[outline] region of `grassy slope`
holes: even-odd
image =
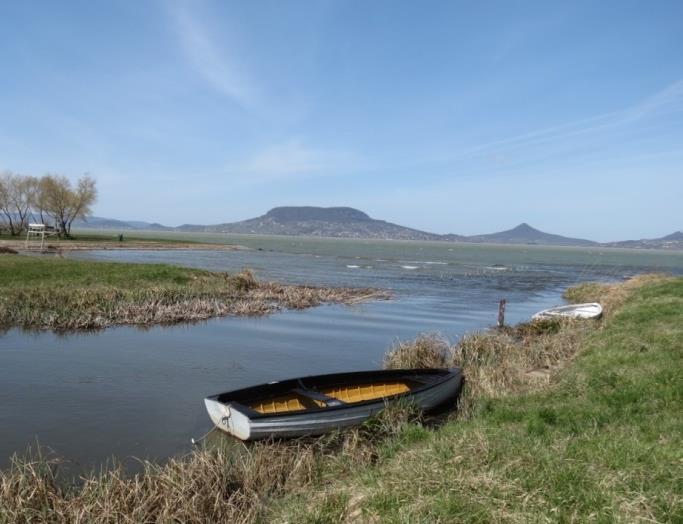
[[[579,358],[545,391],[493,400],[480,400],[477,413],[470,420],[452,422],[434,432],[414,427],[382,452],[389,457],[347,478],[322,487],[320,496],[288,498],[274,510],[298,522],[333,522],[344,516],[385,522],[520,521],[683,521],[683,346],[683,278],[641,287],[603,328],[590,335]]]

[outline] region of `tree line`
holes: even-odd
[[[60,237],[70,237],[72,222],[78,218],[83,218],[91,213],[91,208],[97,198],[96,181],[88,175],[84,175],[73,184],[66,176],[49,174],[38,177],[5,172],[0,175],[0,233],[4,230],[15,236],[20,234],[27,229],[29,223],[37,223],[52,227]]]

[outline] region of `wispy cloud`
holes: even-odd
[[[211,33],[196,11],[197,3],[183,2],[166,4],[182,49],[193,67],[210,85],[215,90],[225,95],[241,106],[248,109],[258,106],[260,97],[259,88],[251,78],[230,47],[227,43],[216,38]]]
[[[649,118],[664,116],[683,111],[683,78],[632,106],[616,111],[568,122],[555,126],[532,131],[476,146],[472,148],[461,152],[456,156],[463,157],[486,153],[494,154],[499,151],[510,151],[516,149],[541,145],[545,143],[563,141],[580,136],[603,132],[639,122]]]

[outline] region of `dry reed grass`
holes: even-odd
[[[398,342],[387,354],[384,361],[385,368],[452,367],[461,367],[466,380],[459,406],[459,415],[468,417],[474,413],[478,399],[499,397],[542,387],[550,382],[553,375],[576,355],[580,348],[580,343],[587,331],[601,325],[600,322],[553,319],[524,323],[511,327],[466,335],[454,346],[440,334],[423,334],[409,342]],[[623,304],[635,288],[664,280],[666,276],[659,275],[641,275],[620,283],[610,284],[587,283],[567,290],[564,297],[575,302],[598,302],[603,305],[604,316],[608,318]]]
[[[385,369],[438,368],[447,368],[453,365],[453,351],[449,342],[445,337],[438,333],[420,334],[414,341],[398,341],[385,355],[383,363]]]
[[[146,462],[141,473],[129,477],[121,468],[82,477],[78,483],[65,482],[59,475],[60,460],[49,460],[39,455],[23,459],[15,457],[9,470],[0,473],[0,523],[55,523],[60,522],[99,523],[176,522],[220,522],[243,523],[262,520],[270,499],[284,493],[303,493],[324,474],[347,472],[361,464],[366,465],[376,461],[379,443],[401,432],[405,425],[415,421],[415,412],[410,406],[392,405],[377,417],[350,431],[313,438],[273,442],[259,442],[231,447],[195,450],[185,457],[170,459],[164,466]]]
[[[468,416],[472,414],[477,398],[495,398],[515,392],[520,392],[531,389],[548,382],[550,374],[566,363],[577,353],[580,340],[592,325],[579,322],[551,320],[518,325],[500,330],[473,333],[465,336],[455,345],[451,345],[446,338],[439,334],[423,334],[411,342],[398,342],[387,355],[385,362],[386,368],[461,367],[466,378],[459,405],[460,415]]]
[[[538,389],[550,383],[552,376],[574,358],[580,348],[580,342],[588,331],[600,326],[602,322],[554,319],[524,323],[512,327],[469,334],[453,345],[440,334],[422,334],[412,341],[398,343],[386,354],[384,366],[391,369],[404,368],[461,367],[465,378],[465,383],[459,404],[459,415],[467,417],[475,413],[478,399],[493,398]],[[611,284],[586,283],[570,289],[564,294],[566,299],[576,302],[597,302],[602,303],[605,317],[610,317],[637,287],[665,280],[665,275],[640,275],[621,283]]]
[[[98,329],[113,325],[149,325],[199,321],[214,317],[232,315],[262,315],[283,309],[303,309],[327,303],[354,304],[365,300],[390,298],[389,292],[372,289],[338,288],[286,285],[270,282],[259,282],[249,270],[234,274],[205,273],[180,284],[172,282],[129,288],[100,284],[79,287],[31,285],[6,289],[0,298],[0,327],[20,326],[26,328],[61,330]]]

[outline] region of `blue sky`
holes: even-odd
[[[659,236],[683,228],[683,1],[539,2],[256,1],[252,2],[86,1],[0,3],[0,168],[28,174],[59,173],[75,178],[88,171],[98,180],[100,195],[95,214],[117,218],[158,221],[169,225],[231,221],[256,216],[277,205],[350,205],[383,219],[436,232],[472,234],[504,229],[523,221],[552,232],[601,240]]]

